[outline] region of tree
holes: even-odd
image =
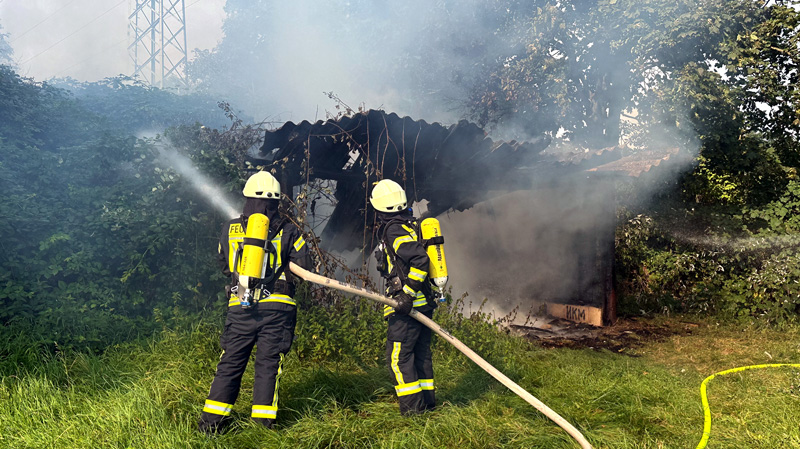
[[[172,126],[199,123],[214,128],[222,128],[231,124],[219,103],[210,96],[196,93],[188,94],[179,94],[167,89],[160,89],[129,77],[120,75],[95,82],[80,82],[70,79],[53,80],[53,85],[69,90],[83,107],[95,114],[105,117],[113,125],[130,133],[156,133]]]
[[[2,33],[2,25],[0,25],[0,65],[14,65],[13,56],[13,50],[7,40],[9,35],[6,33]]]
[[[182,174],[161,156],[161,149],[182,153],[224,186],[238,180],[237,172],[226,160],[226,155],[200,137],[210,134],[197,125],[170,131],[159,141],[138,139],[113,125],[112,121],[88,111],[66,91],[20,77],[7,66],[0,67],[0,219],[3,250],[0,256],[0,325],[21,321],[33,323],[40,341],[102,349],[108,344],[150,331],[182,317],[190,317],[214,303],[221,289],[215,258],[219,226],[224,220],[192,185],[190,174]]]
[[[483,125],[498,128],[511,124],[531,132],[541,131],[570,140],[570,144],[594,149],[617,144],[621,135],[620,115],[625,111],[636,111],[640,134],[653,136],[646,145],[678,144],[690,149],[699,145],[708,167],[714,174],[734,176],[741,184],[744,198],[760,201],[775,195],[786,182],[780,165],[796,166],[798,143],[798,11],[783,2],[755,3],[749,0],[665,1],[602,0],[586,2],[542,2],[526,20],[517,46],[509,45],[514,51],[499,56],[488,76],[471,94],[470,115]],[[506,2],[510,11],[514,8],[513,2]]]
[[[719,61],[727,69],[728,83],[741,99],[740,105],[746,116],[745,131],[758,135],[770,143],[784,165],[796,168],[800,167],[800,146],[797,141],[800,136],[800,13],[792,2],[782,1],[760,11],[760,19],[750,29],[725,42],[723,58]]]
[[[655,88],[643,95],[641,103],[648,120],[697,135],[706,175],[697,170],[688,179],[687,192],[690,197],[711,203],[719,202],[716,197],[700,186],[711,186],[711,178],[732,179],[740,203],[762,204],[774,199],[784,190],[790,174],[786,169],[797,165],[796,155],[798,144],[796,103],[797,93],[796,63],[798,59],[797,36],[797,22],[800,13],[782,2],[764,4],[747,1],[718,1],[690,16],[681,24],[679,37],[689,33],[714,37],[695,60],[679,60],[681,64],[670,67]],[[661,38],[661,48],[681,51],[678,40]]]

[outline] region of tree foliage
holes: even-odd
[[[0,199],[0,233],[3,237],[0,261],[0,323],[23,321],[33,323],[43,341],[85,345],[98,349],[113,341],[145,333],[174,319],[188,319],[214,302],[221,288],[214,259],[220,222],[226,219],[215,212],[189,182],[160,155],[164,148],[183,153],[225,186],[239,180],[238,171],[204,141],[199,125],[171,131],[157,141],[136,139],[87,110],[66,92],[49,85],[24,79],[5,66],[0,71],[0,184],[4,193]]]
[[[516,27],[523,21],[522,32],[517,34],[518,45],[509,47],[513,53],[500,55],[491,75],[492,81],[477,98],[473,113],[480,114],[488,124],[524,112],[541,104],[560,107],[550,112],[560,112],[556,116],[569,131],[578,133],[581,128],[593,129],[591,122],[596,114],[613,121],[626,108],[635,107],[649,113],[648,104],[656,100],[647,95],[675,79],[674,74],[688,64],[705,62],[710,59],[728,60],[730,40],[751,32],[778,8],[784,16],[790,9],[779,7],[765,9],[750,1],[711,0],[703,2],[650,0],[646,1],[603,0],[587,2],[570,2],[528,1],[524,6],[529,12],[528,16],[513,22]],[[778,29],[771,32],[794,30],[790,22],[772,23]],[[509,11],[522,8],[517,2],[508,0],[505,4]],[[546,129],[553,131],[554,123]]]
[[[87,110],[104,118],[112,125],[125,132],[137,134],[154,134],[169,127],[199,123],[215,128],[221,128],[229,125],[230,121],[217,101],[208,96],[195,93],[183,93],[157,88],[135,79],[125,76],[117,76],[94,82],[80,82],[70,79],[60,79],[52,82],[55,86],[69,90],[77,101]]]
[[[13,65],[13,50],[8,41],[8,34],[2,32],[3,27],[0,24],[0,65]]]
[[[502,128],[510,122],[533,132],[548,132],[583,147],[598,148],[617,144],[624,129],[619,118],[625,111],[636,116],[639,133],[651,138],[636,143],[647,146],[678,145],[704,155],[705,169],[717,176],[737,177],[740,195],[748,201],[765,202],[778,196],[787,182],[783,167],[795,167],[797,162],[799,113],[798,105],[798,11],[787,2],[758,3],[747,0],[667,1],[602,0],[587,2],[526,1],[527,15],[513,23],[524,31],[517,34],[518,45],[509,45],[510,52],[499,56],[485,80],[471,94],[470,115],[483,124]],[[714,200],[707,192],[689,191],[690,196]],[[509,11],[521,8],[518,2],[504,2]]]

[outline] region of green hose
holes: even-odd
[[[711,430],[711,415],[707,395],[707,384],[717,376],[739,372],[751,369],[769,368],[776,367],[793,367],[800,368],[800,364],[763,364],[761,365],[754,365],[735,368],[716,373],[706,378],[702,383],[700,389],[702,404],[704,412],[704,426],[702,438],[696,448],[697,449],[704,449],[708,442]]]

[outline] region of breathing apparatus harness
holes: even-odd
[[[426,251],[433,245],[443,245],[444,237],[440,235],[427,239],[423,239],[421,226],[417,219],[392,218],[381,225],[380,241],[374,255],[377,261],[376,268],[386,281],[386,293],[391,296],[401,291],[408,282],[406,272],[408,268],[398,258],[390,242],[386,242],[386,233],[389,227],[394,224],[409,225],[415,232],[418,240]],[[422,289],[431,306],[436,307],[436,303],[445,301],[443,293],[433,285],[433,279],[430,275],[431,271],[429,268],[429,276],[422,284]],[[392,277],[384,254],[388,255],[397,275]]]
[[[240,216],[241,225],[247,231],[242,242],[238,243],[234,259],[232,278],[233,284],[230,288],[230,292],[236,295],[240,301],[242,309],[250,309],[254,303],[258,303],[263,298],[268,298],[276,289],[290,290],[287,282],[278,279],[286,267],[275,268],[277,261],[277,252],[272,242],[276,235],[281,232],[286,220],[279,221],[277,226],[270,230],[269,220],[264,214],[253,214],[249,217]],[[260,221],[248,229],[248,221]],[[257,259],[247,264],[247,256]],[[246,273],[240,273],[240,259],[242,268]],[[282,282],[288,285],[278,285]]]

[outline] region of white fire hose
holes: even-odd
[[[455,347],[492,376],[542,413],[562,428],[574,439],[578,442],[582,449],[592,449],[592,447],[582,434],[573,426],[558,414],[498,370],[432,320],[412,309],[409,315],[419,321]],[[398,304],[392,299],[356,286],[315,274],[300,267],[294,263],[290,262],[290,270],[295,274],[306,281],[365,297],[395,308]]]

